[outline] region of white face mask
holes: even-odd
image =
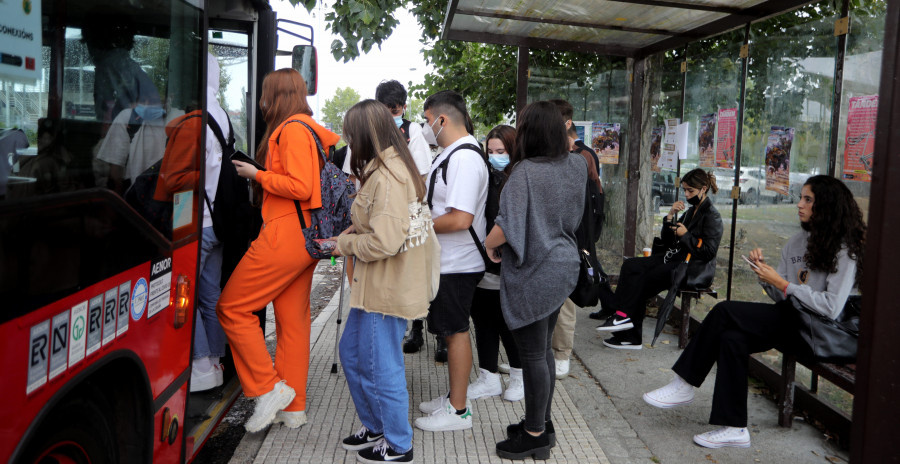
[[[437,140],[437,138],[440,134],[443,129],[443,125],[435,135],[433,128],[434,123],[437,123],[441,118],[437,118],[432,124],[426,124],[423,127],[423,135],[427,143],[431,145],[440,145]],[[425,129],[426,126],[429,129]]]

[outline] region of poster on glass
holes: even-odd
[[[665,130],[665,126],[660,126],[652,129],[650,147],[650,164],[652,172],[660,172],[661,170],[659,163],[661,156],[662,140]]]
[[[592,147],[598,155],[601,164],[618,164],[619,150],[620,124],[616,123],[606,123],[594,122],[591,129],[592,139]]]
[[[737,129],[737,108],[719,109],[717,121],[717,137],[715,157],[716,167],[722,167],[732,169],[734,168],[735,145]]]
[[[701,115],[700,119],[698,133],[699,163],[699,167],[715,167],[715,147],[716,113]]]
[[[772,126],[767,139],[765,156],[766,174],[766,190],[770,190],[786,196],[789,194],[790,182],[789,178],[790,170],[790,155],[794,133],[794,129],[789,127],[779,126]]]
[[[849,99],[849,108],[847,118],[847,124],[842,174],[843,179],[865,182],[871,182],[871,173],[875,139],[875,126],[878,108],[878,95],[853,97]]]
[[[677,171],[677,165],[678,161],[677,154],[677,128],[680,122],[679,118],[671,118],[665,120],[664,132],[661,155],[657,165],[662,169],[673,171]]]

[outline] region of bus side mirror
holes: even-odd
[[[296,70],[300,73],[307,85],[308,89],[308,95],[312,96],[317,93],[317,53],[315,47],[310,45],[296,45],[292,51],[292,68]]]

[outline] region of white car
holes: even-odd
[[[741,203],[746,204],[758,204],[763,202],[772,204],[780,202],[783,198],[783,196],[773,191],[765,189],[766,184],[765,173],[765,169],[754,167],[747,168],[743,167],[740,170],[740,175],[739,180],[741,189],[740,198]]]

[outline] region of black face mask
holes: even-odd
[[[700,204],[702,200],[701,196],[702,192],[699,194],[694,196],[694,197],[687,199],[687,202],[692,206],[696,206]]]

